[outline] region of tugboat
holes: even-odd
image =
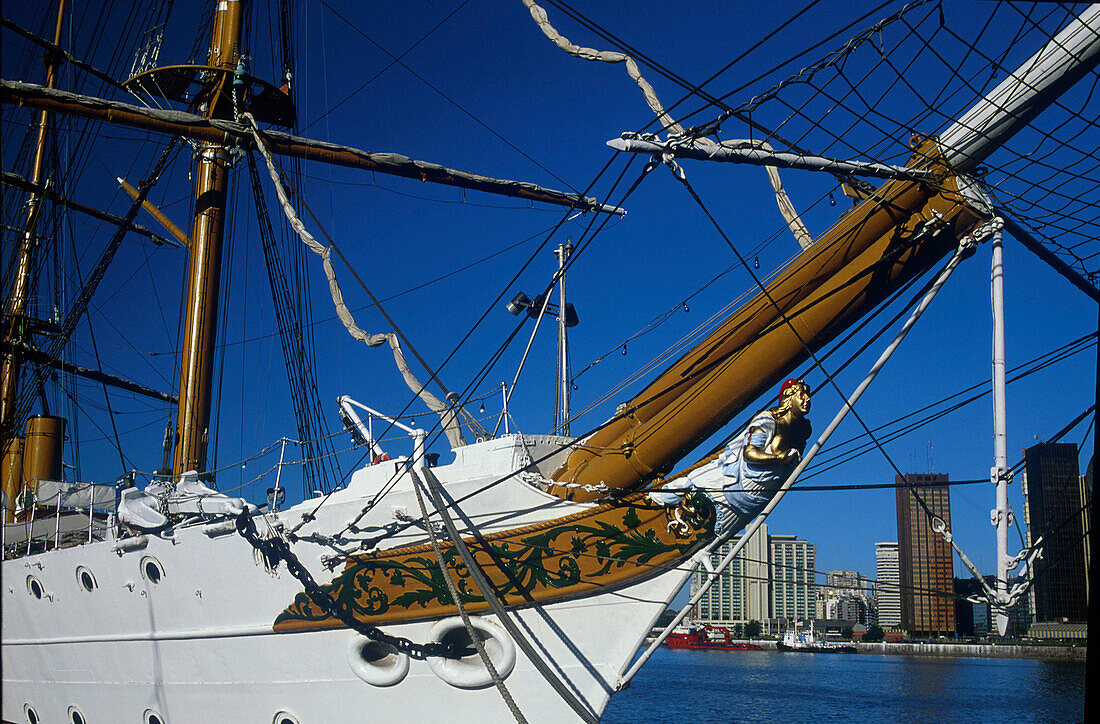
[[[822,653],[858,653],[856,646],[826,641],[822,635],[815,632],[811,622],[811,628],[809,632],[790,630],[786,632],[783,639],[777,643],[777,650],[784,652]]]
[[[668,648],[687,649],[750,651],[758,651],[762,648],[755,644],[745,642],[733,641],[728,628],[712,626],[700,626],[691,628],[685,631],[675,631],[669,634],[664,643]]]

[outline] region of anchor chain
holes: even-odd
[[[387,634],[380,629],[358,620],[321,587],[292,551],[286,541],[279,537],[261,538],[250,513],[246,510],[236,517],[236,531],[272,565],[284,560],[290,574],[302,585],[305,592],[314,603],[324,611],[358,633],[374,641],[390,645],[413,658],[422,660],[430,657],[461,658],[469,653],[468,648],[440,642],[420,644],[406,638]]]

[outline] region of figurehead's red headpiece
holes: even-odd
[[[790,378],[783,382],[780,388],[779,393],[779,397],[781,400],[784,394],[787,389],[795,385],[805,385],[804,381],[794,378]]]

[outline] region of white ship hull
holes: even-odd
[[[281,565],[273,574],[258,559],[252,548],[225,520],[178,529],[171,538],[154,536],[99,542],[3,562],[3,720],[27,721],[26,706],[43,722],[72,722],[74,708],[86,722],[144,722],[151,711],[162,723],[212,720],[242,722],[436,721],[443,714],[451,721],[510,721],[512,717],[494,685],[465,689],[442,680],[427,660],[409,659],[408,674],[392,685],[369,684],[355,672],[364,665],[352,650],[362,637],[347,628],[295,633],[274,633],[272,623],[303,588]],[[688,574],[676,569],[616,591],[514,612],[515,619],[551,667],[598,717],[606,705],[618,678]],[[487,532],[554,518],[589,507],[555,498],[514,477],[471,499],[463,510]],[[512,436],[462,449],[457,464],[433,470],[455,499],[524,466],[525,447]],[[517,647],[514,668],[503,681],[529,721],[561,722],[578,719]],[[385,463],[358,471],[347,488],[333,495],[301,533],[338,530],[358,513],[401,463]],[[418,505],[405,475],[396,491],[359,523],[364,530],[391,525],[404,516],[420,517]],[[293,548],[318,582],[325,583],[335,575],[321,566],[321,556],[332,552],[300,543]],[[385,632],[425,643],[435,621],[382,625]],[[294,526],[317,502],[308,501],[278,515],[283,525]],[[425,539],[424,529],[414,526],[389,540],[386,547]],[[88,592],[80,579],[82,570],[94,576],[95,586]],[[160,568],[159,582],[147,575],[150,562]]]

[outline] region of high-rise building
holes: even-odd
[[[949,530],[951,525],[948,476],[943,474],[910,474],[896,477],[898,549],[901,595],[901,624],[912,636],[923,637],[950,636],[956,634],[953,581],[953,554],[951,546],[932,528],[932,516],[944,521]]]
[[[871,604],[868,581],[864,575],[855,571],[838,570],[826,572],[826,584],[818,588],[816,606],[816,619],[835,619],[851,621],[866,625],[870,622]]]
[[[1079,476],[1078,449],[1073,443],[1044,443],[1024,449],[1024,476],[1025,512],[1028,545],[1042,536],[1042,557],[1034,562],[1033,610],[1036,622],[1065,622],[1078,623],[1087,621],[1087,571],[1085,567],[1087,544],[1083,478]]]
[[[772,585],[771,590],[772,618],[794,621],[800,619],[807,620],[815,617],[816,588],[815,571],[816,546],[791,535],[768,536],[771,558]]]
[[[878,626],[899,626],[901,622],[900,573],[897,542],[878,542],[876,546],[876,584],[874,588],[874,601]]]
[[[726,623],[755,621],[763,621],[770,617],[769,595],[770,585],[768,533],[768,526],[764,523],[753,534],[726,570],[700,600],[695,609],[693,619],[707,623]],[[711,553],[712,567],[717,568],[728,553],[741,540],[741,535],[736,535]],[[693,576],[691,588],[693,595],[707,578],[705,572],[700,571]]]
[[[816,594],[814,571],[816,547],[791,535],[769,535],[767,525],[762,525],[749,539],[746,544],[711,588],[700,600],[693,611],[693,620],[704,623],[740,623],[754,620],[762,622],[777,618],[813,618]],[[737,535],[712,552],[712,565],[716,568],[741,537]],[[691,587],[693,595],[708,577],[705,572],[699,571],[693,576]]]
[[[849,591],[856,594],[866,592],[867,588],[867,581],[865,576],[857,571],[835,570],[826,573],[826,587],[832,591],[837,592]]]

